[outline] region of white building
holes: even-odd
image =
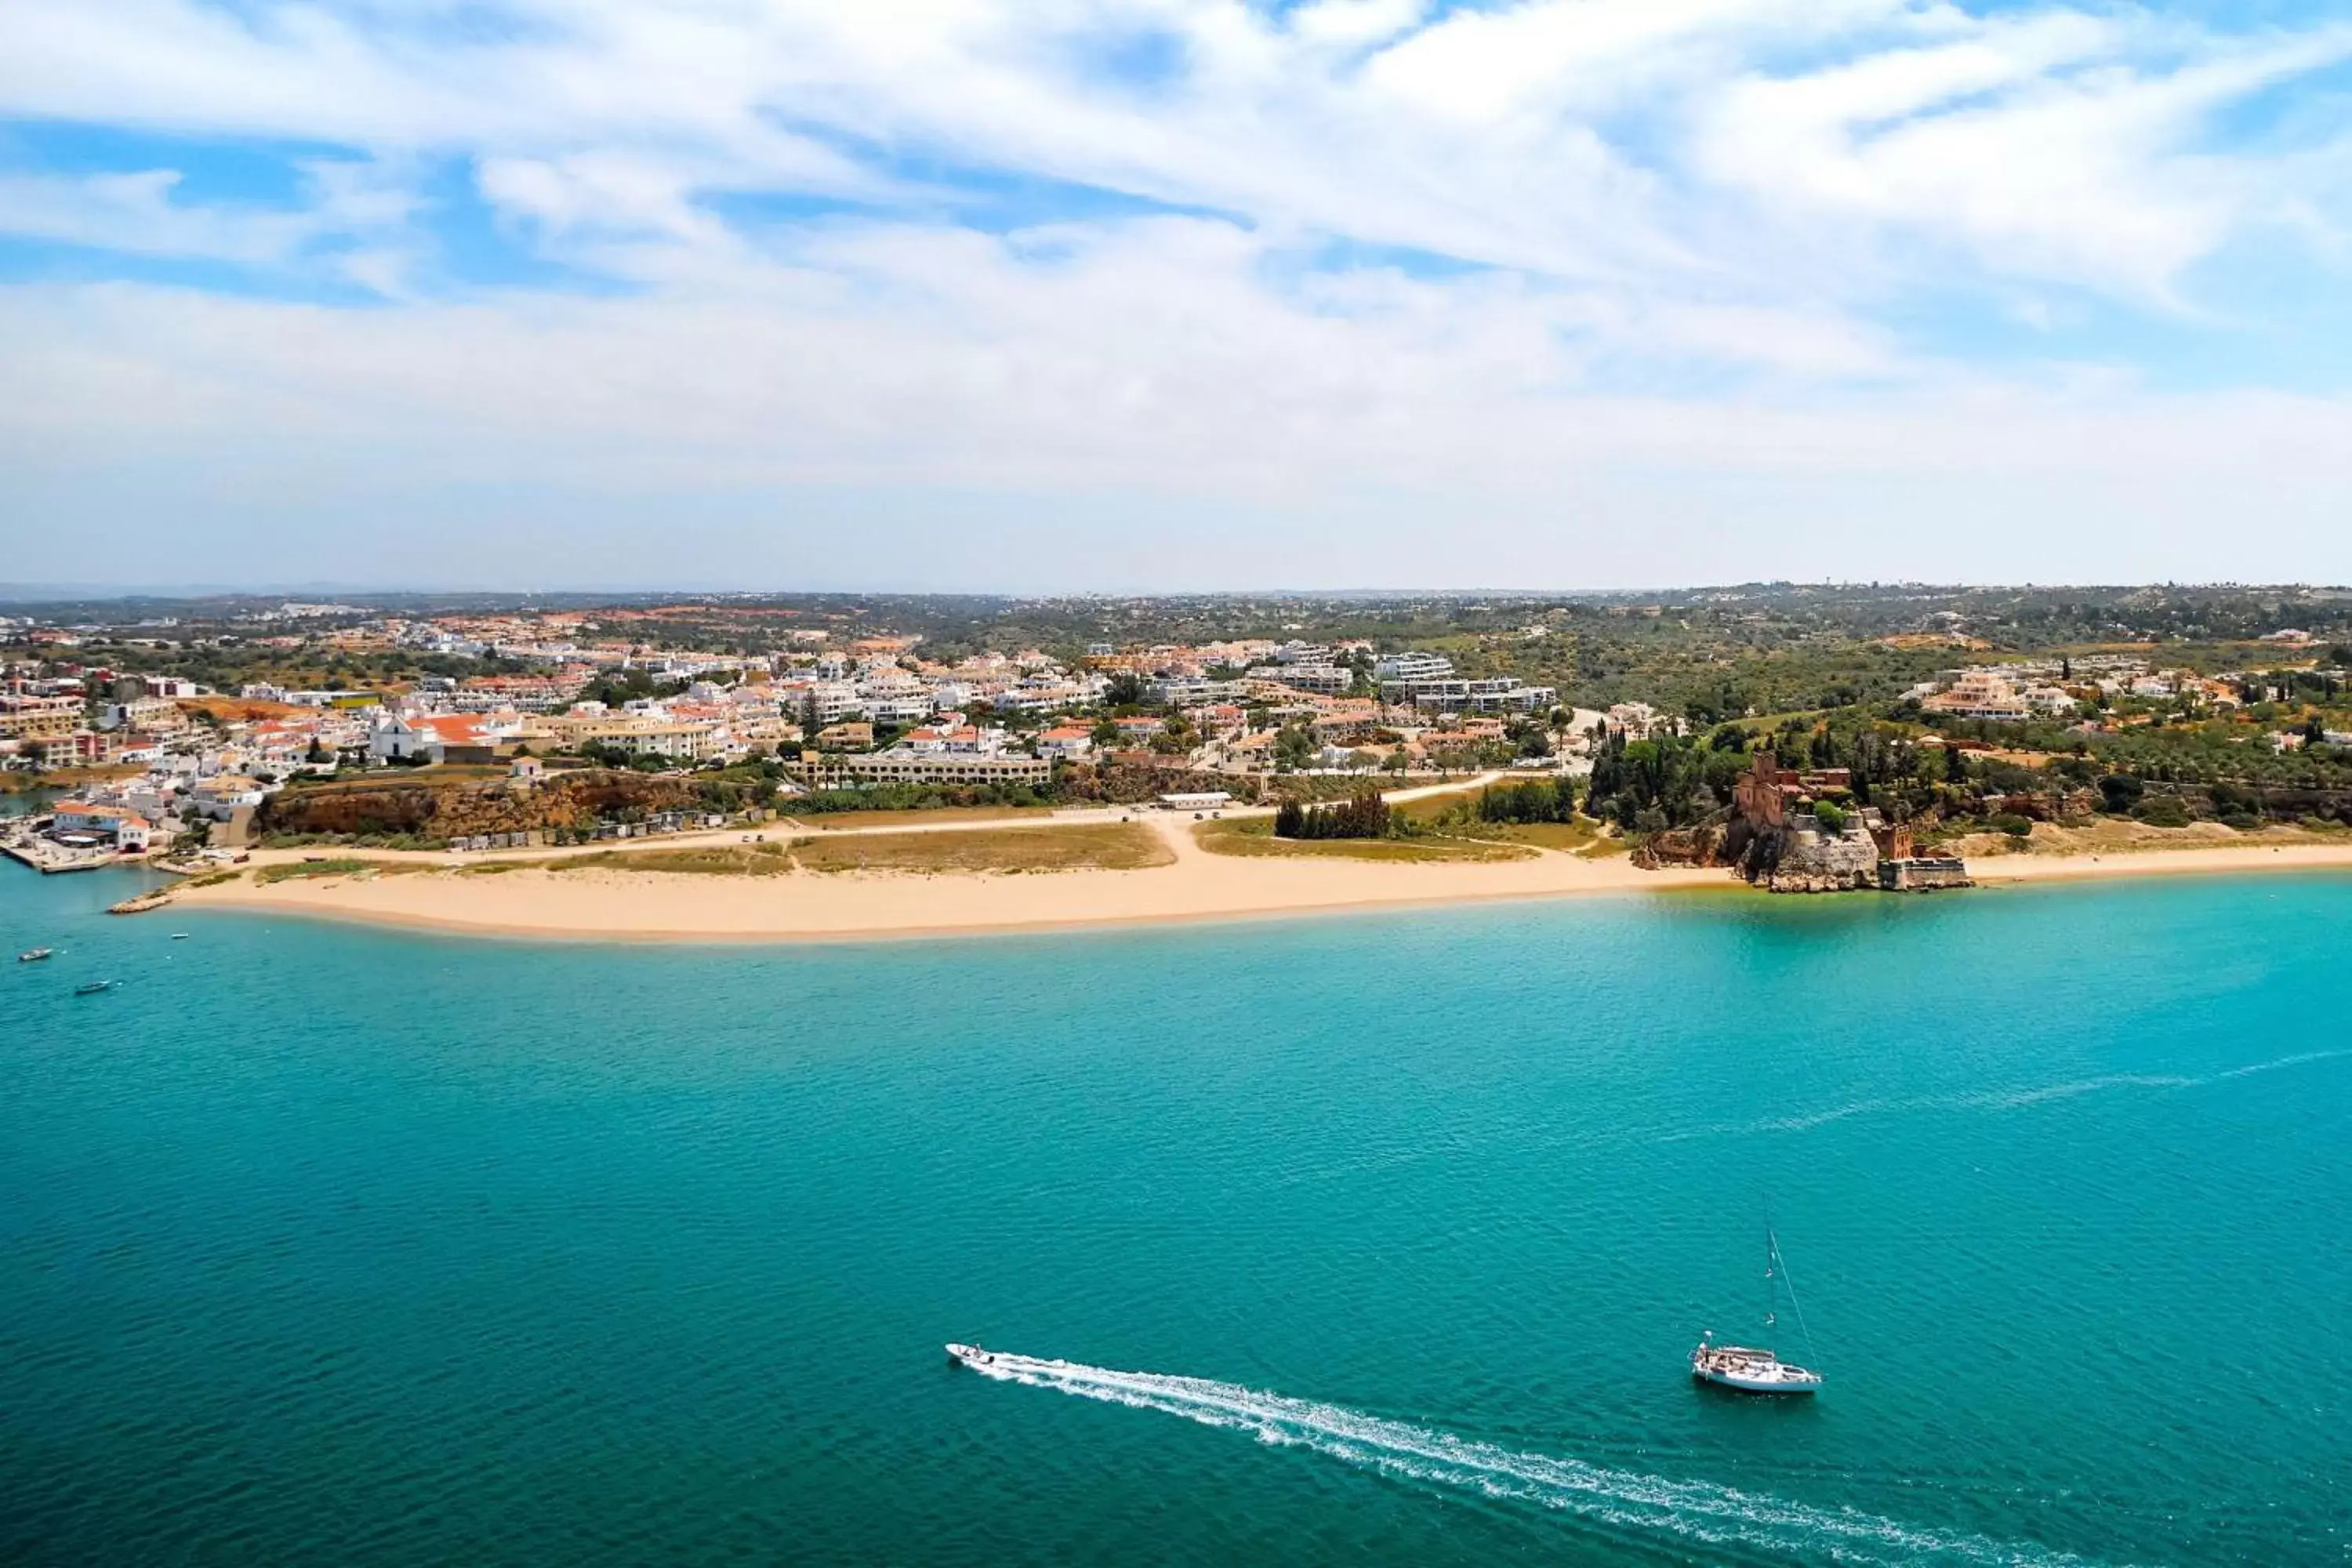
[[[1948,690],[1925,700],[1923,706],[1929,710],[1958,718],[2015,721],[2030,718],[2034,710],[2016,686],[2005,676],[1991,669],[1970,669],[1962,672]]]
[[[53,815],[52,833],[63,839],[89,838],[111,842],[115,847],[125,852],[144,851],[149,846],[153,830],[152,823],[126,806],[108,805],[87,802],[68,801],[58,804]]]
[[[1041,756],[915,752],[899,746],[884,752],[827,758],[809,781],[819,787],[888,784],[1041,784],[1052,782],[1053,760]]]
[[[1341,695],[1353,686],[1354,673],[1352,669],[1326,663],[1286,665],[1264,671],[1266,678],[1295,689],[1326,695]]]
[[[1380,656],[1374,662],[1373,675],[1380,681],[1404,681],[1451,677],[1455,672],[1450,657],[1422,651],[1404,651]]]
[[[1380,689],[1383,702],[1409,703],[1426,711],[1493,713],[1513,711],[1533,711],[1553,706],[1557,689],[1548,686],[1527,686],[1514,677],[1467,679],[1456,677],[1426,677],[1383,681]]]
[[[1223,810],[1233,803],[1230,792],[1214,792],[1178,793],[1160,794],[1158,797],[1159,804],[1165,809],[1179,811]]]
[[[166,697],[151,696],[124,702],[109,703],[101,710],[98,725],[100,730],[133,730],[149,732],[170,733],[188,728],[188,721],[174,701]]]

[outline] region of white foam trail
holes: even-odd
[[[1699,1138],[1782,1131],[1801,1131],[1853,1117],[1940,1110],[2017,1110],[2114,1089],[2193,1090],[2243,1078],[2352,1057],[2352,1048],[2330,1048],[2294,1054],[2197,1076],[2164,1074],[2126,1074],[2010,1090],[1982,1090],[1894,1100],[1873,1099],[1795,1116],[1707,1125],[1663,1134],[1656,1142],[1675,1142]]]
[[[1675,1480],[1495,1446],[1349,1409],[1203,1379],[1118,1371],[998,1352],[989,1364],[972,1368],[990,1377],[1181,1416],[1207,1426],[1251,1430],[1264,1442],[1302,1446],[1381,1473],[1555,1508],[1620,1529],[1665,1533],[1707,1544],[1752,1548],[1861,1564],[1943,1563],[2017,1565],[2079,1564],[2080,1557],[1984,1538],[1922,1529],[1853,1510],[1815,1508],[1703,1481]]]
[[[2352,1055],[2352,1048],[2333,1048],[2299,1053],[2222,1071],[2213,1075],[2213,1081],[2234,1079],[2323,1061],[2336,1060]]]

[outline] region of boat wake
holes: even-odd
[[[2352,1057],[2352,1048],[2329,1048],[2296,1053],[2196,1076],[2171,1074],[2121,1074],[2013,1089],[1972,1091],[1901,1099],[1871,1099],[1799,1115],[1697,1127],[1664,1134],[1657,1142],[1673,1142],[1716,1136],[1802,1131],[1857,1117],[1945,1110],[2012,1110],[2119,1089],[2193,1090],[2251,1077]]]
[[[1182,1417],[1207,1426],[1244,1430],[1266,1443],[1300,1446],[1382,1475],[1559,1510],[1615,1529],[1708,1544],[1861,1564],[1927,1563],[2055,1565],[2083,1563],[2081,1558],[1980,1537],[1924,1529],[1853,1510],[1816,1508],[1702,1481],[1675,1480],[1484,1443],[1347,1408],[1203,1379],[1114,1370],[998,1352],[971,1368],[985,1376]]]

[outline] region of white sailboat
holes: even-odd
[[[1818,1392],[1823,1381],[1820,1373],[1780,1360],[1773,1349],[1713,1343],[1713,1331],[1708,1330],[1690,1356],[1692,1373],[1698,1380],[1745,1392],[1779,1394],[1809,1394]],[[1780,1297],[1784,1288],[1810,1360],[1815,1355],[1795,1292],[1768,1215],[1766,1226],[1766,1264],[1767,1306],[1764,1321],[1767,1330],[1777,1327]]]

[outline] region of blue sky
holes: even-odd
[[[2351,578],[2352,9],[2296,0],[2148,5],[1863,0],[10,0],[0,117],[0,580],[1066,590],[1346,585],[1605,586],[1767,576],[1965,579]]]

